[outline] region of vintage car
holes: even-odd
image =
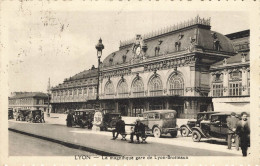
[[[30,110],[18,110],[16,118],[16,121],[25,121],[30,112]]]
[[[197,119],[192,119],[188,120],[187,124],[184,124],[180,126],[180,132],[183,137],[187,137],[188,135],[192,133],[192,128],[196,126],[197,127],[201,126],[200,125],[200,123],[203,119],[204,121],[206,120],[210,120],[211,115],[219,112],[208,111],[210,112],[199,112],[197,115]]]
[[[199,127],[196,127],[198,126],[192,128],[192,138],[194,142],[198,142],[202,139],[200,138],[214,138],[223,139],[227,139],[228,128],[227,125],[227,118],[231,116],[231,112],[223,112],[221,113],[212,114],[210,120],[211,121],[201,121],[201,123]],[[236,117],[239,118],[240,118],[240,113],[237,113]]]
[[[92,124],[95,111],[94,109],[81,109],[79,110],[74,110],[72,114],[73,116],[71,120],[72,120],[71,124],[73,125],[71,126],[81,126],[79,127],[84,128],[86,125],[88,129],[91,129],[93,125]],[[70,123],[68,119],[67,118],[67,123]]]
[[[44,118],[42,116],[42,111],[40,110],[30,110],[28,116],[27,115],[26,119],[27,122],[38,123],[42,123]]]
[[[121,115],[121,113],[113,112],[107,112],[103,111],[103,121],[102,121],[103,123],[101,127],[101,130],[107,131],[108,130],[114,129],[116,125],[116,122],[120,119]]]
[[[14,119],[14,115],[13,110],[14,109],[10,108],[8,110],[8,119]]]
[[[140,121],[147,126],[146,129],[146,134],[150,135],[154,135],[154,137],[161,137],[162,134],[166,134],[170,133],[172,137],[176,137],[178,132],[178,127],[176,123],[177,119],[176,120],[177,112],[174,110],[155,110],[151,111],[147,111],[143,113],[142,114],[143,119]]]

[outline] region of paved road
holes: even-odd
[[[130,144],[124,141],[118,140],[111,140],[111,135],[103,134],[98,134],[94,132],[86,132],[87,129],[73,128],[69,128],[65,126],[58,125],[44,124],[40,124],[18,123],[9,121],[9,128],[12,128],[18,130],[36,134],[37,135],[48,137],[59,140],[79,145],[104,151],[120,155],[133,155],[137,156],[152,155],[161,155],[184,156],[233,156],[238,154],[229,153],[218,151],[214,151],[214,149],[208,150],[188,147],[181,144],[176,145],[159,143],[155,142],[150,142],[148,137],[148,144]]]
[[[97,154],[71,148],[55,143],[54,143],[33,137],[22,134],[17,133],[10,131],[9,132],[9,156],[68,156],[81,155],[92,156]]]

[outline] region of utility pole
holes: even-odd
[[[47,115],[49,118],[50,114],[49,106],[50,104],[50,78],[49,76],[48,83],[47,92],[48,98],[48,102]]]

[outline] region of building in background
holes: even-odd
[[[189,21],[162,29],[158,31],[141,35],[137,35],[134,39],[122,42],[120,42],[119,50],[112,53],[106,57],[101,65],[100,73],[100,82],[99,95],[102,108],[108,110],[119,112],[124,116],[136,116],[145,111],[159,109],[176,109],[178,118],[194,118],[198,112],[215,110],[216,111],[232,111],[249,110],[250,84],[249,40],[249,30],[234,33],[225,35],[211,30],[210,19],[201,18],[197,16]],[[64,112],[69,109],[94,108],[96,94],[97,78],[97,68],[84,71],[68,79],[65,79],[63,83],[51,89],[52,97],[51,102],[54,112]]]
[[[215,111],[237,111],[241,112],[250,110],[250,40],[249,42],[250,30],[246,30],[244,31],[238,32],[226,35],[233,43],[233,45],[237,54],[231,58],[227,58],[222,61],[218,62],[214,64],[210,67],[211,77],[210,76],[211,84],[211,91],[210,96],[214,97],[212,99]]]
[[[79,73],[69,78],[66,78],[63,83],[51,88],[51,103],[52,111],[50,112],[57,113],[64,113],[71,109],[76,110],[74,109],[94,108],[95,100],[96,100],[97,82],[97,69],[93,65],[92,68]]]
[[[9,102],[9,106],[8,107],[13,109],[15,111],[28,109],[31,110],[41,110],[45,112],[47,111],[48,103],[48,98],[47,94],[40,92],[13,92],[9,98],[8,97]]]
[[[229,38],[222,34],[211,30],[210,19],[205,19],[198,16],[193,19],[170,27],[164,28],[158,31],[141,35],[137,35],[134,39],[120,43],[119,50],[112,53],[104,59],[103,64],[100,87],[100,97],[103,103],[102,107],[106,109],[113,109],[126,116],[136,116],[141,113],[148,110],[163,109],[176,109],[178,118],[193,118],[199,112],[213,110],[211,91],[210,72],[211,65],[229,58],[233,57],[236,53],[233,47],[233,43]]]

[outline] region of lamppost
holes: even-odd
[[[102,55],[102,50],[104,49],[104,45],[102,43],[102,39],[100,38],[97,45],[96,46],[97,53],[98,63],[98,75],[97,90],[96,103],[96,107],[100,108],[98,107],[100,107],[99,96],[99,84],[100,70],[100,61],[101,63],[100,59]]]

